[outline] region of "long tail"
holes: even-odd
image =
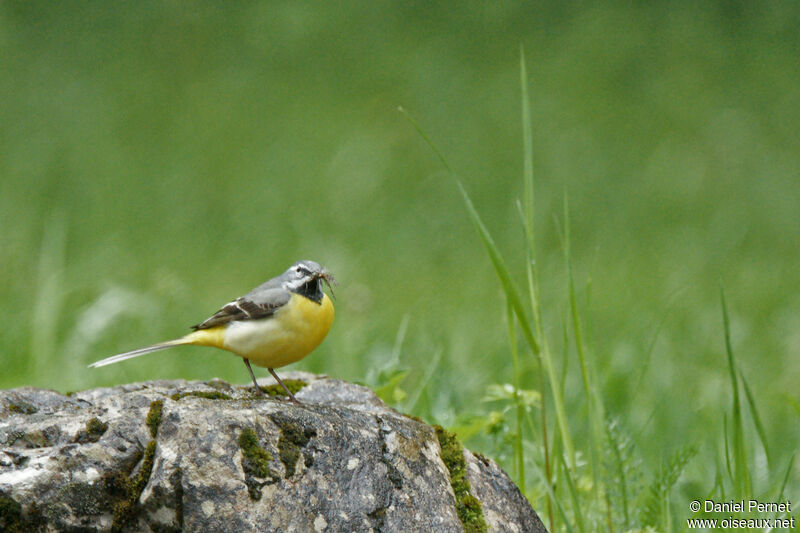
[[[176,346],[191,343],[186,337],[164,342],[112,356],[93,363],[88,366],[92,368],[100,367],[116,363],[150,353],[162,350]]]

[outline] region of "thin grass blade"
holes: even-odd
[[[754,396],[742,371],[739,368],[739,377],[741,378],[743,386],[755,427],[767,459],[767,465],[769,465],[771,456],[766,436],[766,433],[757,408]]]
[[[733,398],[732,433],[734,472],[733,485],[738,488],[739,497],[748,498],[752,495],[751,484],[751,479],[747,457],[742,414],[735,360],[732,347],[730,331],[730,323],[724,291],[721,287],[720,292],[723,320],[725,343]]]
[[[514,401],[516,412],[516,428],[514,436],[514,453],[517,473],[518,484],[523,495],[526,491],[525,466],[523,446],[523,420],[525,408],[520,396],[521,378],[521,373],[519,363],[517,340],[515,328],[515,316],[510,302],[507,302],[506,310],[506,314],[510,346],[512,358],[514,377]]]
[[[564,460],[563,456],[559,456],[560,462],[569,493],[572,505],[573,515],[575,518],[576,526],[581,533],[585,532],[583,520],[583,515],[578,494],[570,472]]]
[[[540,478],[551,500],[554,504],[562,521],[564,527],[564,531],[571,533],[574,533],[574,530],[563,507],[557,497],[549,483],[547,483],[541,470],[534,464],[534,469]],[[551,525],[551,531],[555,531],[552,524]]]
[[[776,501],[780,502],[784,500],[784,492],[790,475],[793,469],[794,459],[795,461],[796,454],[792,454],[788,464],[780,490]]]
[[[472,202],[461,181],[455,178],[471,219],[491,260],[504,292],[516,315],[522,332],[532,351],[536,354],[540,354],[540,346],[531,328],[530,320],[522,303],[520,294],[513,282],[500,252]],[[571,467],[575,468],[575,450],[568,424],[561,386],[551,361],[547,358],[543,358],[553,394],[554,405],[556,412],[557,422],[561,430],[561,434],[566,452],[571,461]]]

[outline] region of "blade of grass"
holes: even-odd
[[[627,531],[629,526],[628,478],[625,467],[627,460],[623,456],[623,444],[622,438],[618,438],[617,425],[612,421],[608,421],[605,427],[611,465],[612,474],[616,477],[616,483],[613,485],[619,489],[619,499],[622,506],[622,524],[623,530]],[[606,505],[609,510],[611,505]],[[606,494],[608,498],[608,490]]]
[[[563,446],[563,439],[561,439],[559,426],[556,424],[553,429],[553,434],[551,450],[551,455],[553,463],[553,470],[551,476],[552,482],[550,486],[551,490],[549,494],[550,498],[554,498],[557,493],[561,490],[563,486],[561,470],[557,466],[557,458],[565,453]],[[551,531],[556,531],[556,524],[551,518]]]
[[[611,504],[608,492],[606,492],[605,495],[606,512],[607,524],[609,533],[613,533],[614,529],[613,528],[613,520],[612,513]]]
[[[595,487],[600,487],[599,469],[598,465],[601,454],[602,432],[605,418],[602,401],[594,387],[584,340],[582,325],[578,308],[570,249],[570,234],[568,194],[564,193],[564,225],[563,244],[565,267],[567,272],[569,307],[576,349],[579,358],[582,380],[588,408],[588,418],[590,427],[589,464],[591,476]],[[594,496],[600,499],[602,490],[594,490]]]
[[[408,327],[409,321],[410,319],[409,314],[405,314],[402,319],[396,335],[395,341],[393,345],[388,365],[391,368],[396,368],[399,364],[399,360]]]
[[[491,235],[482,220],[461,181],[451,170],[444,157],[418,124],[404,108],[398,108],[406,117],[438,157],[456,183],[461,194],[470,217],[477,231],[501,284],[501,286],[517,317],[522,333],[534,354],[538,356],[541,351],[540,345],[536,338],[530,325],[530,320],[523,304],[520,293],[513,282],[504,260]],[[560,427],[565,449],[570,459],[570,463],[574,469],[576,458],[574,447],[568,425],[561,387],[556,375],[552,361],[547,358],[543,358],[551,386],[557,418],[557,422]]]
[[[583,516],[577,491],[567,466],[562,456],[559,456],[560,462],[564,475],[572,503],[573,516],[574,516],[577,528],[582,533],[586,532],[585,531],[583,520]]]
[[[714,495],[719,500],[725,500],[724,481],[724,476],[722,466],[721,467],[719,456],[716,454],[716,468],[714,485],[708,493],[707,497],[704,499],[713,499]],[[698,513],[698,512],[694,513],[695,517]]]
[[[550,531],[554,531],[554,525],[553,506],[549,492],[545,492],[546,502],[550,527]],[[525,420],[531,433],[535,436],[537,427],[529,411],[525,410]],[[555,454],[560,452],[557,445],[558,433],[556,428],[553,438],[554,440],[551,453]],[[554,485],[551,483],[553,475],[549,472],[546,472],[548,482],[548,486],[551,490]],[[546,455],[548,447],[544,443],[542,447],[545,453],[545,465],[549,468]],[[543,444],[547,439],[547,434],[546,433],[541,437]],[[542,394],[542,404],[541,409],[544,409],[544,405],[543,401],[545,396],[546,395]]]
[[[724,291],[721,286],[720,291],[726,352],[728,362],[733,398],[732,431],[734,470],[735,478],[731,480],[738,489],[739,496],[746,499],[751,496],[752,490],[743,425],[742,413],[735,360],[732,348],[730,332],[730,323]]]
[[[513,282],[504,260],[491,235],[481,218],[462,183],[452,171],[445,158],[415,120],[410,115],[402,106],[399,111],[404,114],[412,125],[439,158],[445,168],[454,180],[461,194],[471,220],[477,231],[501,284],[503,290],[509,303],[512,307],[519,323],[522,333],[534,355],[539,356],[541,352],[540,345],[535,336],[531,327],[531,322],[523,305],[520,293]],[[551,387],[557,423],[559,427],[562,444],[569,459],[572,469],[576,467],[576,453],[569,429],[563,398],[562,387],[555,372],[555,368],[549,357],[542,357]]]
[[[514,401],[516,409],[516,428],[514,436],[514,453],[517,472],[517,477],[521,492],[524,494],[526,490],[526,486],[522,430],[523,417],[525,408],[521,400],[519,392],[521,385],[521,374],[519,363],[517,340],[514,324],[515,320],[515,316],[511,304],[507,302],[506,310],[508,330],[512,358],[514,378]]]
[[[540,359],[539,364],[539,385],[541,393],[541,404],[540,413],[541,429],[545,466],[545,473],[549,484],[552,479],[552,469],[550,447],[548,438],[547,419],[547,407],[545,389],[544,370]],[[547,505],[551,532],[553,529],[553,510],[549,495],[547,496]],[[545,342],[544,346],[545,348],[544,352],[549,355],[549,349],[545,339],[543,339]]]
[[[524,135],[526,139],[526,171],[525,176],[526,190],[525,195],[526,213],[524,226],[528,240],[528,260],[526,266],[532,312],[534,316],[533,327],[522,302],[521,294],[513,282],[504,260],[491,235],[474,206],[462,183],[453,172],[443,156],[419,125],[404,109],[399,108],[438,157],[455,181],[461,193],[469,215],[477,231],[497,275],[510,307],[519,322],[521,331],[534,355],[538,358],[550,382],[561,442],[568,457],[571,469],[576,467],[576,454],[568,424],[564,405],[563,384],[559,381],[542,332],[535,268],[533,240],[533,184],[530,115],[527,94],[526,74],[523,55],[521,61],[521,77],[523,88],[523,113],[525,117],[523,121]]]
[[[449,174],[455,176],[443,155],[421,127],[405,108],[399,106],[397,110],[404,115],[438,158]]]
[[[524,161],[523,182],[523,195],[524,207],[519,206],[523,221],[523,226],[527,242],[526,251],[526,274],[532,315],[537,336],[542,341],[542,350],[538,355],[540,388],[542,395],[541,418],[544,452],[545,472],[549,484],[552,478],[552,471],[547,434],[547,419],[546,396],[544,388],[544,370],[553,366],[549,347],[543,330],[540,307],[538,277],[536,262],[535,229],[535,200],[533,157],[533,133],[527,71],[524,47],[520,43],[520,85],[523,137],[523,157]],[[553,526],[552,506],[548,500],[549,517],[551,530]],[[555,389],[551,388],[552,394],[562,394],[563,388]],[[558,402],[564,405],[563,393]],[[574,455],[571,459],[573,466],[575,462]]]
[[[733,484],[735,478],[731,460],[731,457],[729,445],[729,434],[728,429],[727,416],[723,416],[723,429],[725,460],[725,464],[728,475]]]
[[[560,381],[562,388],[565,387],[567,377],[569,370],[569,360],[568,356],[569,352],[569,332],[566,318],[562,310],[561,317],[562,339],[562,371]]]
[[[541,470],[534,464],[533,467],[543,483],[546,491],[557,510],[560,517],[561,517],[565,532],[574,533],[574,530],[571,525],[563,507],[557,498],[551,486],[547,483]],[[550,531],[556,531],[551,527]]]
[[[440,160],[447,171],[455,181],[461,193],[471,219],[477,230],[495,270],[505,294],[510,301],[519,320],[524,335],[531,348],[537,355],[541,348],[530,327],[530,322],[522,302],[519,291],[514,285],[505,263],[491,235],[474,206],[460,179],[452,171],[450,166],[442,154],[420,126],[403,107],[397,108],[407,119],[423,138]]]
[[[523,47],[520,46],[520,76],[522,111],[524,169],[523,174],[523,203],[520,209],[526,241],[526,270],[533,317],[539,338],[542,338],[541,318],[539,301],[538,278],[535,257],[535,213],[532,126],[526,64]]]
[[[800,417],[800,403],[796,400],[787,394],[784,394],[783,397],[788,401],[790,405],[794,410],[796,414]]]
[[[537,355],[540,351],[540,347],[530,326],[530,322],[522,302],[520,295],[513,282],[500,252],[463,186],[459,179],[455,178],[468,212],[494,267],[504,292],[513,308],[519,322],[520,328],[530,347]],[[557,422],[561,430],[561,437],[572,468],[575,468],[575,451],[568,425],[561,387],[552,362],[547,359],[543,358],[550,382],[556,413]]]
[[[524,201],[526,229],[529,251],[535,251],[534,242],[534,184],[532,124],[528,86],[528,79],[524,49],[521,44],[520,49],[520,73],[522,108],[523,142],[524,169],[523,173],[524,187]]]
[[[758,410],[756,406],[755,399],[742,371],[740,367],[739,372],[739,377],[741,378],[746,397],[757,433],[764,450],[768,466],[770,463],[770,453],[765,430],[760,417]]]
[[[591,380],[589,373],[588,364],[584,348],[583,335],[580,319],[578,312],[576,294],[571,263],[570,246],[570,237],[569,214],[568,195],[565,193],[563,202],[564,214],[564,233],[563,246],[565,265],[568,278],[568,293],[571,319],[575,338],[576,348],[579,358],[582,380],[587,401],[591,403],[593,399],[593,395],[591,391]]]
[[[789,461],[780,490],[779,491],[776,501],[780,502],[784,500],[783,499],[785,488],[788,482],[789,477],[792,470],[796,454],[793,453]]]
[[[642,390],[642,384],[652,359],[652,355],[661,332],[666,323],[667,319],[674,309],[678,301],[678,297],[686,288],[686,286],[675,291],[670,298],[665,311],[662,315],[657,324],[648,347],[644,356],[640,360],[640,368],[638,377],[632,381],[635,385],[631,390],[635,392]]]
[[[513,281],[503,258],[491,235],[482,220],[463,185],[459,179],[455,178],[469,215],[476,229],[498,277],[503,290],[519,321],[521,331],[532,349],[537,355],[540,351],[540,346],[530,326],[531,322],[524,307],[520,294]]]

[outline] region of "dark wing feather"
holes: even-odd
[[[192,326],[193,330],[205,329],[235,321],[252,320],[266,318],[274,314],[276,310],[283,306],[289,301],[291,294],[286,290],[279,288],[268,287],[264,284],[244,296],[238,298],[222,307],[218,312],[199,324]]]

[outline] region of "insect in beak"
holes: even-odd
[[[337,281],[334,278],[327,270],[325,270],[318,274],[318,278],[324,281],[331,293],[332,300],[335,300],[335,295],[333,289],[333,285],[338,285]]]

